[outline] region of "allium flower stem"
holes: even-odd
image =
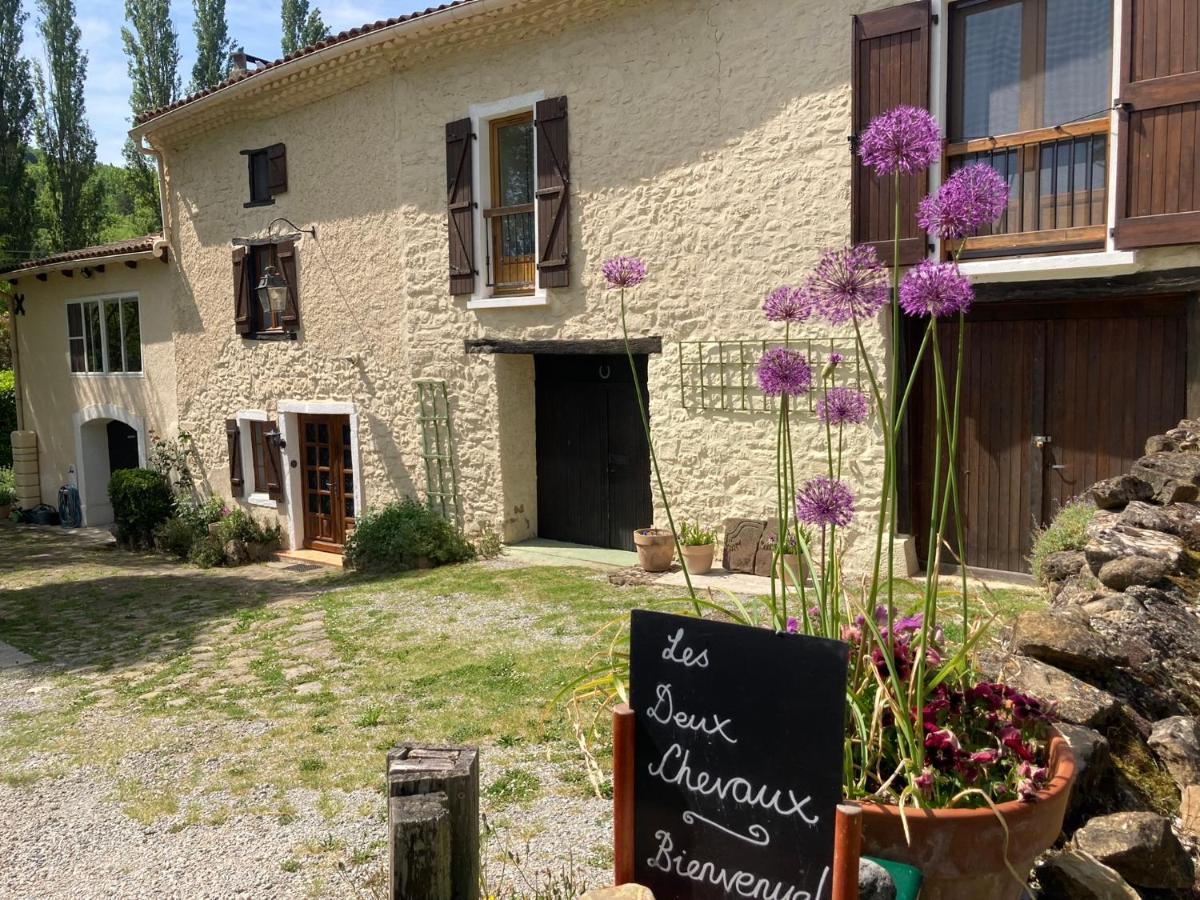
[[[620,317],[626,353],[630,368],[641,418],[647,441],[654,473],[675,546],[695,613],[700,616],[702,612],[686,566],[679,537],[675,527],[667,495],[661,476],[651,434],[648,415],[630,342],[626,318],[625,287],[620,286]]]

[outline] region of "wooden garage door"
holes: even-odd
[[[968,564],[974,567],[1026,572],[1034,527],[1050,521],[1060,506],[1101,479],[1124,472],[1142,453],[1146,438],[1174,425],[1185,413],[1185,306],[1180,298],[1077,302],[980,305],[967,322],[959,467]],[[929,377],[924,381],[910,427],[914,524],[922,560],[927,560],[933,461],[933,408]],[[948,373],[952,372],[956,327],[948,323],[940,333]]]

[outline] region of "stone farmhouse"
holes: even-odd
[[[854,161],[855,137],[873,116],[903,102],[930,107],[947,130],[944,161],[929,174],[903,183],[902,264],[946,252],[914,223],[916,200],[966,161],[988,161],[1010,182],[1009,210],[989,234],[970,239],[961,258],[979,293],[968,323],[963,467],[969,562],[988,569],[1022,570],[1034,525],[1098,479],[1127,470],[1148,437],[1200,412],[1196,365],[1200,357],[1200,0],[853,0],[462,0],[350,31],[273,63],[236,69],[224,84],[137,119],[130,136],[160,167],[165,229],[161,235],[34,260],[0,276],[14,285],[21,427],[37,445],[37,465],[20,472],[22,503],[54,502],[61,485],[77,483],[87,524],[110,519],[105,487],[112,469],[145,463],[154,439],[190,434],[206,488],[279,520],[289,546],[337,552],[361,511],[404,495],[426,496],[469,531],[490,526],[508,543],[536,536],[598,546],[632,547],[631,530],[661,518],[622,347],[618,305],[598,274],[603,259],[621,253],[644,257],[651,276],[629,296],[629,323],[668,490],[686,518],[769,517],[775,504],[773,408],[754,387],[753,363],[784,335],[758,311],[768,289],[801,278],[823,248],[868,241],[891,254],[890,190]],[[902,516],[910,534],[924,534],[931,398],[918,396],[905,445]],[[852,334],[815,325],[798,336],[815,356],[843,352],[842,381],[862,378]],[[849,480],[869,499],[882,473],[879,430],[856,433]],[[910,355],[879,322],[864,335],[866,353]],[[797,425],[802,460],[820,467],[812,410]]]

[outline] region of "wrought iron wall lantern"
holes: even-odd
[[[287,299],[288,285],[275,266],[267,266],[256,288],[258,299],[265,319],[278,318],[284,311]]]

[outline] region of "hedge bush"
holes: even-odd
[[[236,509],[219,520],[216,538],[223,545],[235,539],[244,543],[277,544],[282,533],[277,522],[267,525],[263,524],[260,520],[241,509]]]
[[[153,546],[155,528],[172,516],[174,499],[169,481],[160,473],[151,469],[124,469],[113,473],[108,486],[108,491],[117,528],[117,540],[123,545],[134,548],[147,548]]]
[[[422,564],[437,565],[464,561],[474,557],[475,550],[454,525],[426,506],[410,497],[370,511],[360,517],[344,548],[344,560],[347,565],[362,571],[384,571],[416,568]]]
[[[10,370],[0,370],[0,468],[11,468],[13,461],[11,442],[11,432],[17,429],[16,402],[14,383],[14,373]]]

